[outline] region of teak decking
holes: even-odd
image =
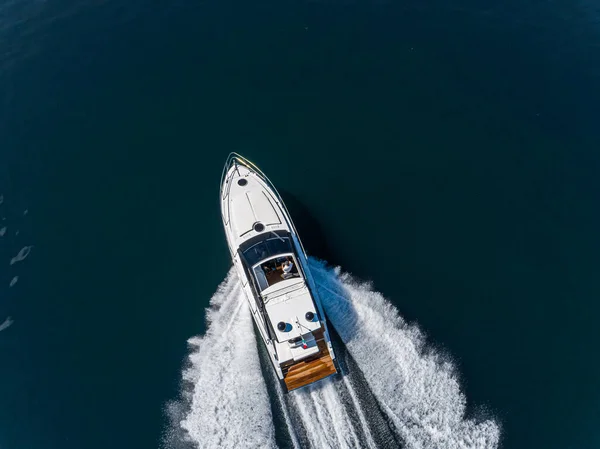
[[[324,340],[319,340],[318,344],[320,351],[318,358],[313,358],[306,361],[301,361],[291,366],[284,377],[284,381],[289,392],[296,389],[325,378],[337,372]]]

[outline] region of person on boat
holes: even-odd
[[[293,267],[293,264],[289,257],[288,257],[286,261],[282,264],[282,268],[283,272],[282,276],[284,279],[291,276],[291,272]]]

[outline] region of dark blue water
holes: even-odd
[[[217,202],[219,174],[228,151],[238,150],[261,166],[279,188],[297,199],[299,214],[314,216],[326,243],[304,237],[308,249],[375,285],[409,321],[417,321],[433,343],[454,356],[470,406],[489,410],[501,422],[503,448],[594,448],[600,446],[600,364],[597,359],[600,250],[599,178],[600,160],[600,6],[593,2],[506,2],[492,6],[466,0],[450,2],[249,2],[45,1],[16,0],[0,5],[0,215],[8,229],[1,238],[0,324],[10,315],[13,325],[0,332],[0,448],[157,448],[165,426],[164,403],[178,395],[187,338],[204,331],[204,307],[230,267]],[[26,259],[10,265],[10,260],[28,245],[34,245]]]

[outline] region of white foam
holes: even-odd
[[[460,388],[457,375],[453,364],[428,347],[421,331],[416,326],[407,324],[392,305],[379,293],[373,290],[370,285],[358,282],[338,268],[332,270],[320,261],[310,260],[310,266],[319,286],[320,294],[326,312],[352,356],[360,368],[372,392],[394,425],[397,433],[409,449],[426,448],[483,448],[498,448],[501,428],[494,420],[477,421],[465,418],[466,408],[466,399]]]
[[[275,388],[276,392],[278,401],[281,406],[282,411],[286,425],[288,429],[291,440],[292,445],[294,449],[300,449],[301,446],[296,433],[293,422],[288,409],[282,388],[278,386]],[[275,382],[278,382],[278,380],[274,370],[270,370],[271,374]]]
[[[275,447],[274,430],[268,394],[261,371],[254,331],[247,303],[235,274],[232,270],[212,298],[207,313],[208,330],[204,336],[191,338],[189,342],[192,349],[189,359],[190,364],[183,374],[183,380],[193,384],[189,412],[180,423],[188,438],[200,448],[264,448]]]
[[[310,265],[319,286],[322,300],[329,318],[335,326],[373,395],[391,422],[398,437],[410,449],[432,448],[457,449],[491,449],[499,446],[500,428],[493,420],[479,421],[465,418],[466,397],[461,393],[457,375],[452,363],[427,347],[424,336],[417,327],[407,325],[392,305],[368,285],[359,283],[339,269],[331,269],[321,262],[310,259]],[[177,413],[176,426],[184,431],[184,440],[200,448],[275,447],[274,428],[266,385],[262,376],[252,321],[241,287],[234,273],[230,272],[211,300],[207,315],[208,330],[204,336],[190,339],[189,367],[183,372],[183,380],[193,386],[191,392],[183,394],[188,410],[170,404]],[[341,379],[326,379],[317,384],[283,395],[278,384],[275,396],[279,402],[294,448],[309,446],[313,448],[377,448],[370,424],[372,405],[361,404],[351,372]]]
[[[371,433],[365,414],[361,406],[357,395],[351,382],[347,375],[343,377],[345,386],[351,398],[354,407],[357,413],[361,427],[362,432],[365,437],[367,447],[374,449],[376,448],[376,444]]]
[[[291,392],[292,404],[298,412],[308,439],[312,447],[319,448],[356,448],[360,447],[359,439],[344,403],[331,380],[327,379],[320,384],[312,385],[304,389]]]
[[[9,287],[12,287],[18,282],[19,276],[14,276],[11,280],[9,284]]]
[[[27,258],[33,247],[34,246],[24,246],[19,252],[16,256],[11,259],[10,265],[12,265],[15,263],[22,261]]]
[[[5,330],[12,325],[14,321],[11,317],[7,317],[3,323],[1,324],[0,325],[0,332]]]

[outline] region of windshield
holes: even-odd
[[[300,276],[298,271],[296,259],[291,253],[287,255],[282,255],[262,262],[254,267],[254,272],[260,291],[262,291],[271,286],[286,279],[299,278]]]
[[[262,240],[243,251],[243,255],[249,266],[253,266],[259,262],[270,258],[284,254],[293,252],[291,243],[289,237],[280,237],[273,234],[273,237]]]

